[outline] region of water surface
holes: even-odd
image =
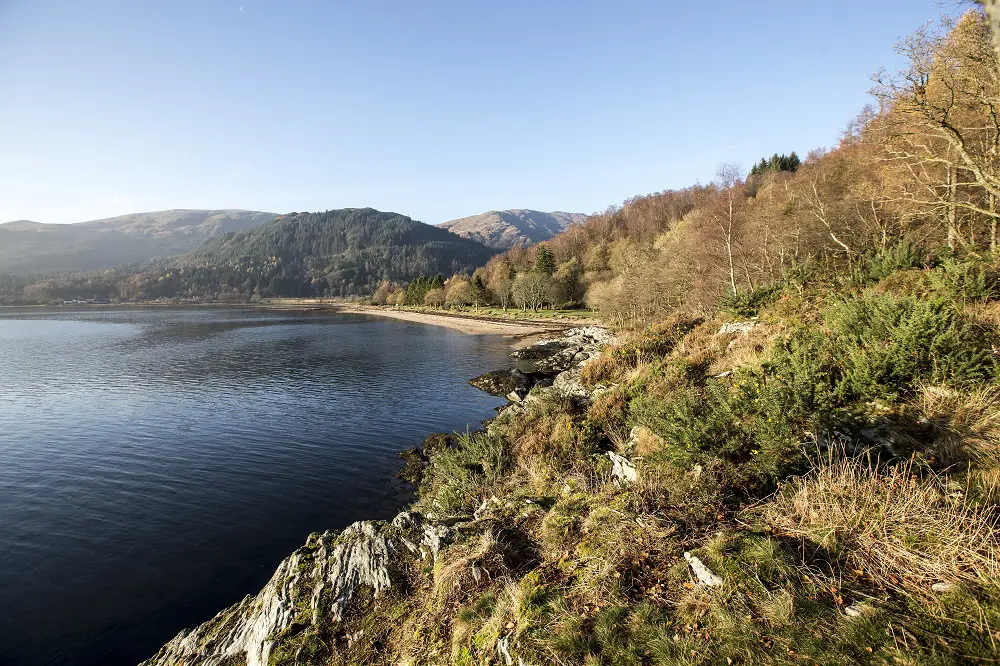
[[[497,336],[474,336],[437,327],[360,315],[285,313],[239,309],[135,309],[99,311],[0,311],[0,609],[0,664],[131,665],[151,655],[183,627],[195,625],[264,585],[279,562],[313,531],[342,528],[354,520],[392,516],[406,492],[393,477],[400,464],[396,454],[433,432],[472,429],[500,402],[466,384],[468,377],[509,364],[507,343]]]

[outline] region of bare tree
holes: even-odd
[[[939,213],[944,221],[946,241],[950,247],[966,242],[959,228],[959,209],[994,221],[998,215],[994,201],[1000,194],[1000,70],[993,39],[985,17],[977,10],[966,14],[943,35],[926,26],[899,44],[896,50],[909,60],[906,69],[891,75],[882,72],[876,75],[873,93],[881,100],[883,112],[877,123],[884,135],[888,161],[909,175],[911,185],[903,190],[903,196],[911,203]]]
[[[547,275],[535,272],[518,273],[513,283],[511,291],[515,302],[524,310],[530,309],[535,312],[543,305],[550,294],[550,281]]]

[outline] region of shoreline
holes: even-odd
[[[240,303],[166,303],[162,302],[132,303],[33,305],[0,305],[0,313],[6,310],[54,310],[71,309],[82,310],[105,309],[168,309],[241,308],[293,312],[324,312],[378,316],[428,325],[440,326],[475,335],[500,335],[514,339],[516,348],[535,343],[539,336],[556,334],[571,328],[593,325],[604,325],[593,320],[571,320],[551,321],[502,319],[470,313],[416,311],[315,300],[278,299],[272,302]]]
[[[330,308],[341,313],[379,316],[418,323],[445,327],[471,334],[491,334],[517,338],[526,338],[543,334],[552,334],[575,326],[569,323],[553,325],[547,325],[537,322],[502,321],[494,319],[456,314],[411,311],[351,305],[353,306],[335,306]]]

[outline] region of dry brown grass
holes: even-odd
[[[969,581],[991,584],[1000,583],[1000,533],[996,519],[961,493],[948,493],[941,480],[936,478],[918,478],[909,464],[879,472],[870,465],[852,460],[842,460],[820,467],[807,476],[793,481],[768,501],[754,510],[783,535],[804,539],[826,549],[855,569],[862,571],[884,587],[901,587],[907,591],[925,595],[933,583]]]
[[[1000,462],[1000,386],[986,385],[974,389],[961,391],[939,386],[923,386],[917,396],[915,405],[921,418],[936,429],[937,436],[932,446],[946,462],[957,462],[971,457],[977,463],[991,465]]]
[[[700,364],[706,367],[709,374],[714,375],[741,367],[757,364],[764,360],[765,355],[783,331],[783,327],[778,324],[760,322],[752,329],[745,333],[720,333],[720,329],[727,321],[731,321],[732,317],[719,315],[701,324],[689,333],[677,346],[672,356],[676,358],[684,358],[695,364]]]
[[[1000,328],[1000,301],[991,301],[984,303],[972,303],[966,304],[963,310],[965,314],[982,323],[993,328]]]

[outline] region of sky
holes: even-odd
[[[834,146],[847,123],[865,106],[872,72],[902,65],[892,47],[901,38],[956,6],[940,0],[757,1],[678,2],[673,0],[328,0],[0,0],[0,222],[19,219],[64,223],[167,208],[241,208],[279,213],[370,206],[434,223],[495,209],[520,208],[593,213],[632,196],[709,182],[721,162],[736,162],[746,169],[764,155]]]

